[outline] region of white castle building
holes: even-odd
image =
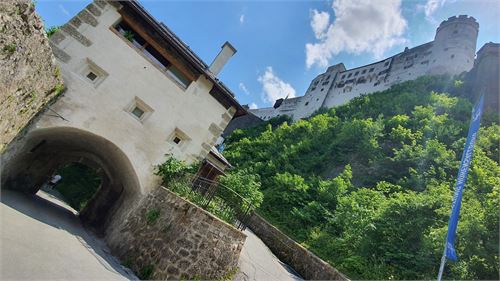
[[[312,81],[304,96],[277,100],[273,107],[250,110],[251,113],[264,120],[283,115],[287,115],[296,120],[308,117],[322,107],[330,108],[344,104],[356,97],[388,89],[395,84],[414,79],[424,75],[435,75],[442,74],[457,75],[471,70],[474,63],[479,25],[474,18],[464,15],[451,17],[442,22],[437,29],[434,40],[411,49],[407,48],[402,52],[380,61],[367,65],[347,70],[342,62],[329,67],[326,72],[319,75]]]

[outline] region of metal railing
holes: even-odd
[[[216,181],[195,175],[188,175],[185,179],[190,179],[180,185],[185,186],[189,186],[189,190],[182,190],[179,193],[179,187],[171,186],[168,188],[180,195],[185,195],[188,200],[223,220],[242,230],[246,229],[246,223],[255,209],[251,202],[232,189]]]

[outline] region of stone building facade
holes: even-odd
[[[463,15],[451,17],[442,22],[437,29],[434,40],[411,49],[407,48],[402,52],[393,56],[371,64],[347,70],[342,63],[328,67],[326,72],[319,75],[312,81],[304,96],[278,100],[273,107],[249,110],[255,115],[264,120],[283,115],[287,115],[296,120],[308,117],[322,107],[330,108],[344,104],[356,97],[388,89],[395,84],[414,79],[424,75],[433,75],[442,74],[457,75],[471,70],[474,64],[479,25],[474,18]]]
[[[66,88],[65,93],[47,111],[42,113],[25,131],[23,137],[9,145],[1,156],[2,166],[2,185],[34,193],[58,168],[73,162],[79,162],[96,169],[101,175],[103,184],[98,192],[81,213],[82,220],[107,235],[107,230],[120,224],[141,198],[159,185],[159,178],[154,175],[154,167],[165,160],[167,153],[189,163],[202,160],[207,156],[225,127],[233,117],[244,114],[245,110],[238,103],[231,92],[216,77],[223,66],[236,51],[229,43],[224,44],[222,50],[211,65],[207,65],[164,25],[156,20],[136,1],[96,1],[90,4],[50,37],[50,44],[59,65]]]

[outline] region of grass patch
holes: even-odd
[[[16,51],[17,47],[17,45],[13,43],[9,44],[4,45],[3,50],[4,53],[10,56],[11,55]]]
[[[154,210],[149,210],[146,215],[146,220],[148,224],[152,224],[156,222],[160,216],[160,210],[156,209],[152,209]]]

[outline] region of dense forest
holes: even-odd
[[[403,83],[383,92],[357,98],[345,105],[331,109],[322,109],[310,118],[293,123],[285,118],[271,120],[253,128],[236,130],[226,141],[225,157],[239,170],[260,177],[264,198],[258,212],[284,232],[353,279],[434,279],[437,275],[450,213],[454,187],[469,124],[473,101],[467,99],[466,86],[462,81],[444,77],[424,77],[417,80]],[[499,279],[499,192],[500,186],[499,147],[500,135],[497,115],[491,112],[484,115],[464,193],[456,242],[458,261],[446,263],[444,279]]]

